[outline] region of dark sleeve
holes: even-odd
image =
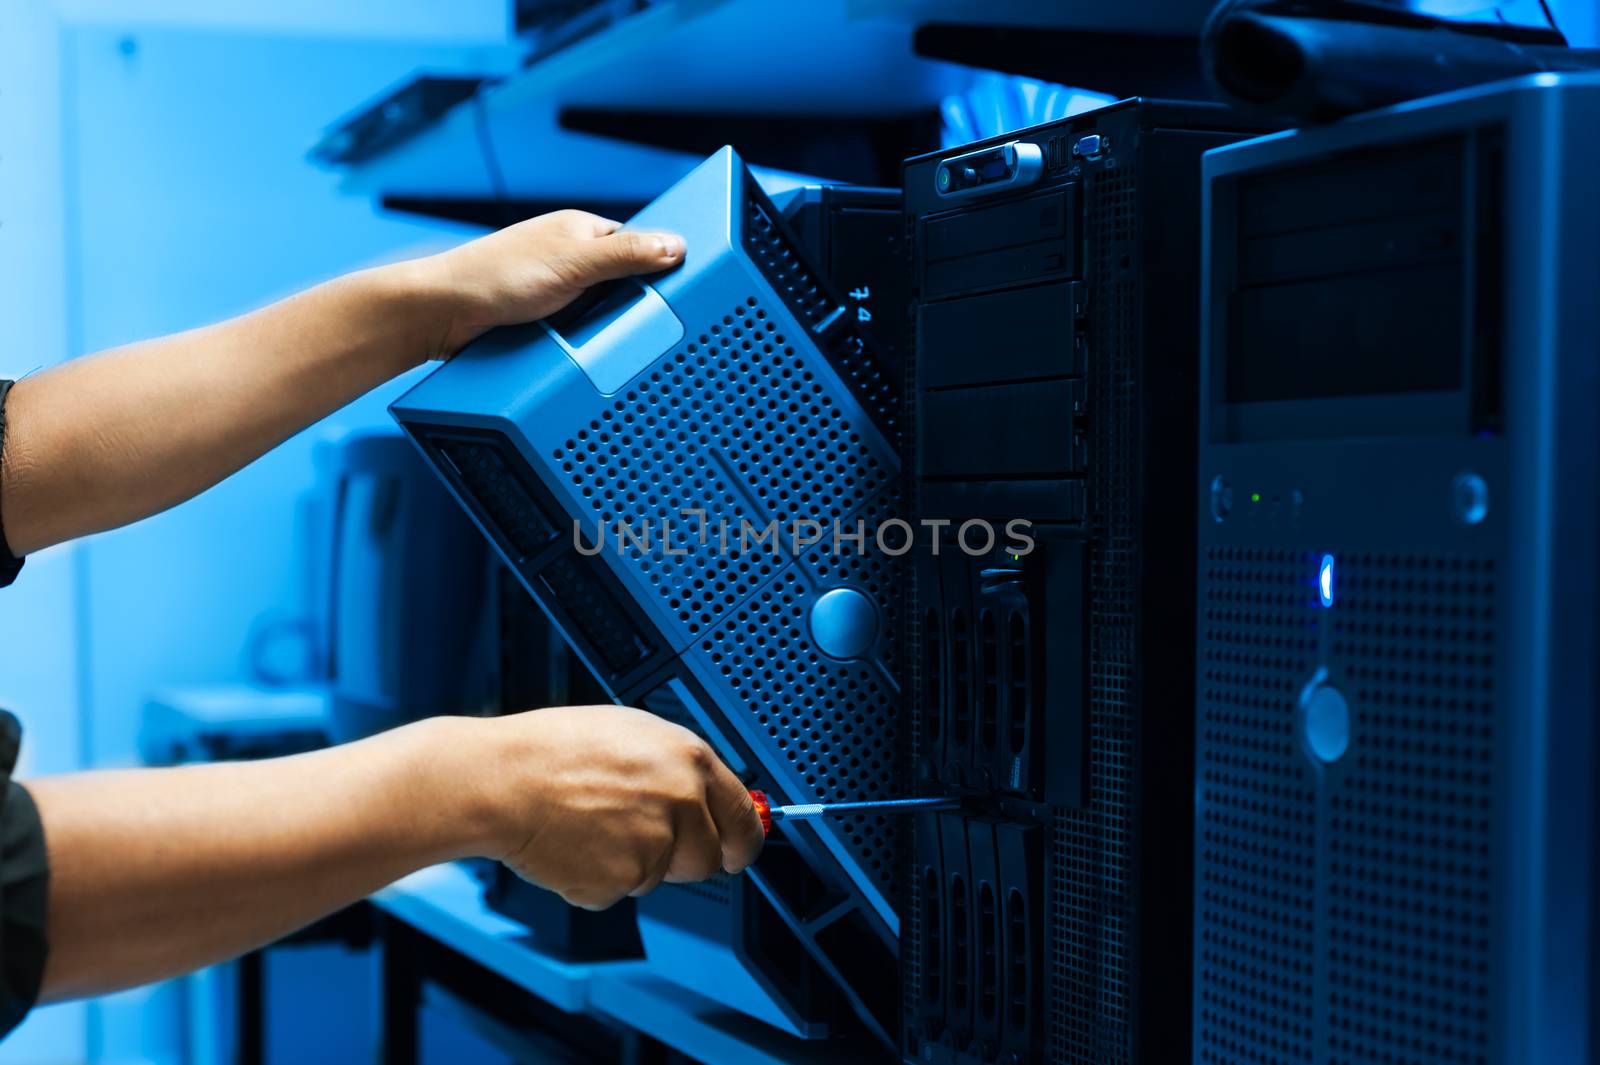
[[[22,567],[24,560],[14,556],[5,537],[3,510],[0,510],[0,587],[9,586],[14,580]],[[6,401],[14,381],[0,379],[0,457],[3,457],[6,425],[5,414]],[[0,462],[0,472],[3,472],[3,462]]]
[[[40,991],[48,948],[46,931],[48,868],[42,824],[31,795],[11,778],[21,740],[21,726],[13,715],[0,709],[0,794],[0,1038],[16,1027],[33,1007]]]

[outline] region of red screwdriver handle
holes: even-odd
[[[749,792],[762,826],[764,836],[769,835],[772,827],[771,804],[768,796],[764,791],[752,789]]]

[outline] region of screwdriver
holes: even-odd
[[[773,805],[764,790],[749,790],[765,834],[770,834],[773,823],[785,820],[817,820],[846,815],[908,813],[959,809],[962,800],[954,797],[937,797],[788,805]]]

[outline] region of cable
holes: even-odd
[[[1539,5],[1546,19],[1549,28],[1555,32],[1565,37],[1557,24],[1551,8],[1546,0],[1538,0]]]
[[[1564,38],[1564,35],[1557,25],[1552,12],[1546,0],[1537,0],[1549,29]],[[1506,18],[1501,7],[1497,6],[1494,10],[1495,18],[1503,25],[1513,25],[1510,21]]]

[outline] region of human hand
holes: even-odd
[[[478,767],[499,811],[492,854],[521,876],[586,909],[603,909],[626,897],[646,894],[659,884],[698,881],[724,871],[738,873],[755,860],[763,844],[763,831],[748,791],[706,743],[687,730],[643,711],[609,705],[542,709],[485,721],[489,745]]]
[[[620,231],[620,223],[581,211],[563,210],[532,218],[423,260],[431,284],[443,293],[450,312],[438,357],[451,357],[478,335],[496,326],[523,323],[547,317],[575,300],[585,289],[604,281],[665,270],[682,263],[686,248],[682,237],[650,232]]]

